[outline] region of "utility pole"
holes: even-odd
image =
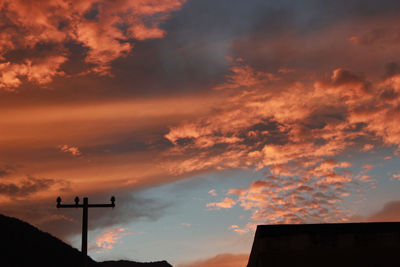
[[[61,204],[61,197],[57,197],[57,208],[83,208],[82,225],[82,261],[83,267],[87,267],[88,266],[87,255],[87,247],[88,225],[88,208],[95,208],[110,207],[114,208],[115,206],[115,198],[113,195],[111,198],[111,204],[89,204],[88,202],[88,198],[86,197],[83,198],[83,204],[79,204],[79,197],[75,197],[75,204]]]

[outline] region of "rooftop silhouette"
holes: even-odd
[[[257,228],[251,253],[249,260],[248,267],[300,266],[305,266],[309,267],[318,266],[336,266],[364,266],[369,267],[378,266],[382,267],[399,266],[398,254],[400,250],[400,223],[394,222],[383,222],[381,223],[349,223],[325,224],[281,225],[259,225]]]

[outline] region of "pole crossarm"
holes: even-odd
[[[114,208],[115,206],[115,198],[113,195],[110,200],[111,200],[111,204],[90,204],[88,203],[88,199],[89,198],[85,197],[84,198],[83,204],[79,204],[79,197],[75,197],[74,202],[75,200],[75,204],[61,204],[61,197],[56,198],[57,203],[56,207],[59,208],[82,208],[83,210],[82,223],[82,261],[83,267],[87,267],[88,266],[87,257],[87,243],[88,221],[88,208],[104,208],[109,207]]]
[[[77,204],[79,205],[73,204],[57,204],[57,208],[82,208],[85,206],[82,204]],[[115,206],[115,204],[88,204],[87,208],[94,208],[105,207],[109,207],[114,208]]]
[[[75,204],[61,204],[61,197],[58,197],[57,200],[57,208],[81,208],[85,207],[85,203],[83,204],[79,204],[79,197],[75,197]],[[104,207],[109,207],[114,208],[115,206],[115,198],[113,195],[111,198],[111,204],[88,204],[88,202],[86,206],[89,208]]]

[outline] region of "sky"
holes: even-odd
[[[56,198],[60,195],[64,203],[72,203],[75,196],[89,197],[89,203],[107,203],[113,194],[116,198],[115,209],[89,209],[89,255],[96,260],[127,259],[141,261],[166,260],[177,267],[230,266],[246,266],[256,225],[372,221],[398,221],[400,217],[400,64],[399,0],[307,0],[303,1],[229,0],[0,0],[0,213],[22,219],[80,249],[81,210],[56,208]]]

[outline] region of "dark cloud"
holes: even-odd
[[[400,65],[395,62],[390,62],[385,65],[385,73],[384,77],[387,78],[392,77],[400,73]]]
[[[10,197],[27,197],[35,193],[47,190],[49,188],[53,185],[60,182],[53,179],[41,178],[37,178],[29,176],[18,184],[14,183],[0,183],[0,195],[4,195]]]
[[[81,225],[82,209],[68,208],[56,209],[56,199],[48,199],[37,201],[31,200],[23,200],[15,200],[11,206],[4,205],[0,206],[0,213],[5,215],[19,218],[33,224],[42,230],[50,233],[62,239],[65,239],[72,235],[81,233]],[[164,201],[136,196],[131,192],[114,192],[116,199],[116,207],[112,209],[110,208],[95,208],[89,209],[89,230],[94,230],[99,228],[108,227],[115,225],[123,225],[138,220],[156,220],[162,216],[170,205]],[[89,203],[110,203],[111,193],[101,193],[103,194],[89,195]],[[68,196],[62,198],[62,203],[74,203],[74,197],[67,192]]]
[[[124,224],[136,220],[149,220],[151,221],[156,220],[162,216],[171,204],[162,200],[140,196],[140,192],[121,192],[114,195],[117,199],[116,203],[117,207],[111,213],[105,209],[95,209],[91,210],[91,218],[94,220],[91,229],[95,229],[99,227],[104,227],[116,224]],[[104,202],[104,200],[109,201],[109,195],[105,196],[105,192],[100,195],[91,197],[93,203],[98,202]]]
[[[6,176],[10,174],[6,169],[0,169],[0,177],[2,177]]]
[[[349,84],[365,84],[365,83],[364,79],[363,79],[358,76],[347,70],[342,69],[338,69],[334,74],[334,75],[332,78],[332,84],[335,86],[339,86]]]
[[[9,165],[5,165],[1,167],[0,168],[0,178],[7,176],[11,174],[15,171],[15,168]]]
[[[272,118],[264,118],[261,123],[256,123],[258,124],[253,125],[239,134],[239,137],[243,138],[243,144],[250,145],[258,146],[268,144],[283,144],[288,142],[288,131],[284,129],[280,123]]]
[[[344,19],[355,20],[360,17],[388,16],[400,9],[400,4],[395,1],[358,0],[346,1],[324,1],[310,0],[297,3],[290,1],[270,1],[256,0],[249,2],[238,0],[223,0],[219,1],[205,0],[192,0],[185,3],[180,10],[172,13],[169,19],[163,22],[159,27],[167,32],[163,39],[152,39],[136,42],[132,53],[117,58],[110,63],[114,77],[100,77],[96,75],[79,76],[74,74],[84,71],[83,66],[89,67],[84,60],[89,48],[70,41],[63,43],[63,49],[68,51],[68,61],[64,62],[60,69],[73,76],[54,76],[54,82],[48,87],[56,89],[57,93],[46,91],[29,90],[38,86],[34,84],[21,85],[22,95],[8,97],[7,102],[0,100],[0,104],[12,103],[12,97],[19,102],[34,101],[81,101],[87,99],[107,99],[141,95],[192,93],[205,90],[220,82],[227,72],[226,56],[237,56],[246,58],[252,66],[275,69],[285,65],[314,66],[321,63],[322,58],[328,65],[331,60],[327,60],[336,48],[330,45],[322,49],[315,50],[311,52],[307,50],[316,40],[309,38],[303,43],[290,42],[286,33],[310,37],[310,33],[333,26]],[[39,55],[53,49],[47,49],[46,44],[38,43],[28,55]],[[21,51],[10,50],[7,55],[12,59],[26,58]],[[271,46],[277,36],[283,37],[284,43]],[[57,54],[64,54],[55,49]],[[342,58],[347,55],[343,55],[335,58]]]
[[[357,45],[371,47],[378,45],[382,46],[383,45],[387,46],[390,45],[397,45],[400,40],[400,28],[390,25],[386,25],[385,27],[376,28],[372,26],[372,29],[366,29],[365,31],[358,35],[353,36],[350,40]]]
[[[361,1],[357,0],[349,1],[316,1],[310,0],[296,3],[292,1],[278,1],[272,3],[268,1],[269,5],[253,4],[259,10],[245,23],[250,24],[248,31],[244,34],[238,35],[232,39],[231,56],[243,58],[252,65],[267,71],[274,71],[283,66],[298,69],[312,69],[315,73],[329,69],[340,67],[376,70],[377,64],[382,65],[392,59],[383,53],[383,48],[390,44],[391,51],[398,42],[398,30],[392,26],[398,24],[396,12],[400,9],[400,5],[392,1]],[[359,42],[365,42],[364,38],[377,45],[372,54],[368,46],[361,50],[359,46],[352,47],[348,44]],[[347,58],[347,62],[343,62],[343,58]],[[376,31],[372,35],[370,31]],[[371,61],[373,56],[376,60]],[[381,28],[375,30],[376,26]]]

